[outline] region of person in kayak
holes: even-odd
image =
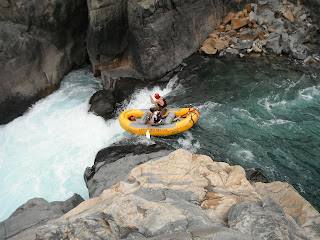
[[[151,95],[149,95],[151,102],[151,103],[156,105],[155,107],[151,108],[150,109],[151,112],[158,111],[160,111],[161,117],[165,117],[165,113],[167,112],[167,105],[166,100],[157,93],[154,96],[156,100],[153,99]]]
[[[162,119],[161,115],[159,111],[154,111],[151,117],[151,121],[148,123],[151,125],[160,125],[162,121]]]
[[[130,116],[128,119],[131,121],[134,121],[138,118],[134,116]]]

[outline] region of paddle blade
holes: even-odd
[[[150,133],[148,129],[146,133],[146,138],[150,139]]]

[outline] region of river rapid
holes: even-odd
[[[163,137],[151,137],[151,141],[165,142],[177,148],[184,148],[192,152],[207,155],[216,161],[224,161],[233,165],[238,164],[245,168],[257,168],[272,181],[276,180],[290,182],[315,208],[320,209],[320,151],[320,81],[319,70],[301,71],[298,63],[278,59],[270,61],[266,58],[241,58],[237,57],[230,59],[216,57],[208,58],[196,54],[185,61],[187,66],[166,84],[160,83],[148,88],[138,89],[120,105],[117,114],[125,109],[136,108],[147,108],[151,106],[148,96],[157,92],[166,97],[169,107],[198,107],[200,114],[200,118],[194,127],[187,131],[178,135]],[[89,67],[68,74],[63,81],[59,90],[38,102],[24,115],[5,125],[0,125],[0,175],[2,179],[0,183],[0,221],[4,220],[19,206],[34,197],[42,197],[48,201],[65,200],[75,193],[80,194],[83,198],[88,199],[88,194],[83,178],[85,168],[93,165],[96,153],[101,149],[123,139],[148,145],[148,140],[143,136],[136,136],[124,131],[116,117],[107,121],[88,112],[89,106],[88,102],[93,93],[102,88],[98,78],[94,78]]]

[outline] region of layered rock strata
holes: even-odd
[[[103,191],[99,197],[92,198],[82,203],[62,217],[41,227],[37,233],[37,239],[74,239],[118,239],[131,238],[142,239],[146,238],[157,239],[299,239],[318,239],[320,235],[320,230],[318,226],[320,222],[320,214],[287,183],[262,183],[250,184],[246,178],[244,169],[239,166],[232,166],[223,162],[215,162],[209,157],[202,155],[193,155],[188,151],[179,149],[169,155],[140,165],[132,170],[127,177],[110,188]]]
[[[49,94],[58,87],[63,77],[73,68],[77,66],[81,66],[86,61],[87,57],[85,42],[87,23],[87,9],[85,0],[72,0],[64,1],[60,0],[48,1],[39,0],[33,1],[11,1],[5,0],[0,2],[0,103],[0,112],[5,114],[0,114],[0,124],[6,123],[21,115],[35,101]]]

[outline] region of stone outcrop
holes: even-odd
[[[208,39],[203,42],[200,52],[210,55],[219,53],[219,57],[228,54],[239,55],[242,57],[246,54],[253,53],[257,55],[264,54],[286,54],[293,58],[300,60],[304,60],[311,56],[311,61],[305,61],[305,63],[310,63],[319,68],[319,59],[312,58],[312,52],[311,45],[318,41],[318,26],[312,22],[310,10],[298,1],[294,3],[289,1],[283,0],[264,1],[260,0],[258,2],[245,5],[244,9],[236,13],[231,12],[225,17],[220,26],[210,34]],[[220,45],[216,46],[215,42],[225,42],[224,46]]]
[[[95,161],[93,166],[86,169],[84,174],[84,178],[91,198],[100,196],[103,190],[109,188],[126,177],[133,168],[152,159],[156,159],[167,155],[175,149],[165,144],[158,143],[153,145],[145,144],[140,144],[124,143],[124,145],[120,144],[114,144],[99,151],[96,156]]]
[[[9,218],[4,221],[0,223],[0,239],[3,240],[9,239],[14,240],[25,239],[23,240],[35,239],[35,234],[38,227],[46,223],[50,220],[52,220],[60,217],[75,207],[79,204],[84,201],[82,197],[75,193],[72,197],[65,201],[55,201],[50,203],[45,200],[41,198],[35,198],[28,201],[24,204],[19,207]]]
[[[5,114],[0,114],[0,124],[6,123],[21,115],[35,101],[49,94],[58,87],[63,77],[73,68],[77,66],[81,66],[86,61],[87,57],[85,42],[87,22],[87,9],[85,0],[72,0],[64,1],[60,0],[48,1],[39,0],[33,1],[9,1],[5,0],[0,2],[0,103],[0,112]]]
[[[232,166],[223,162],[215,162],[209,157],[202,155],[193,155],[187,151],[181,149],[173,152],[169,155],[142,164],[133,169],[124,180],[103,191],[99,197],[92,198],[84,202],[63,216],[39,228],[37,234],[37,239],[96,239],[129,239],[133,238],[140,239],[148,238],[155,239],[293,239],[316,239],[320,237],[319,220],[320,214],[287,183],[257,183],[252,185],[246,178],[244,169],[239,166]]]

